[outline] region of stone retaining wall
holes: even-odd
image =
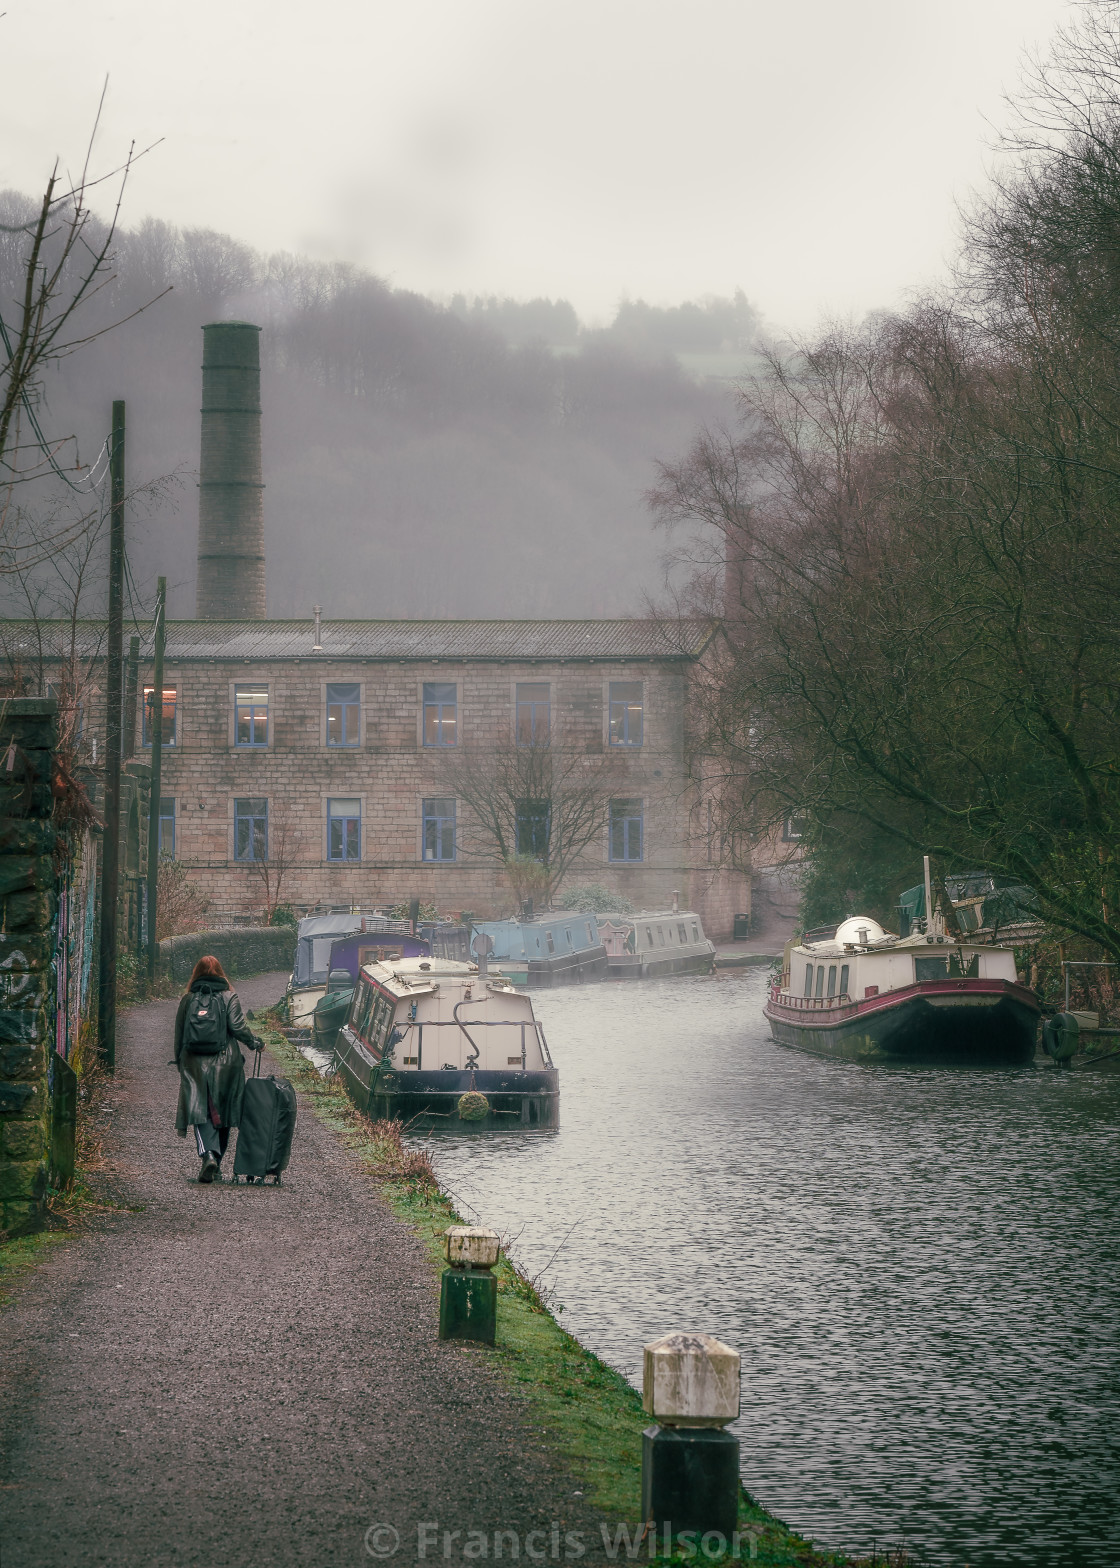
[[[56,737],[56,703],[51,699],[21,699],[0,702],[0,1173],[0,1229],[14,1235],[35,1228],[42,1216],[48,1181],[49,1139],[48,1052],[51,1046],[53,927],[56,911],[55,831],[52,822],[51,766]]]
[[[245,926],[194,933],[164,939],[159,944],[159,965],[161,974],[185,984],[199,958],[208,954],[216,956],[231,979],[272,970],[290,970],[294,960],[296,933],[293,927]]]

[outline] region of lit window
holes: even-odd
[[[265,798],[234,799],[234,858],[239,861],[265,861],[268,856],[268,803]]]
[[[641,682],[609,682],[609,743],[613,746],[637,747],[642,745],[643,735],[643,691]]]
[[[452,797],[423,800],[423,838],[422,859],[429,861],[454,861],[456,857],[456,802]]]
[[[453,747],[457,742],[457,686],[453,683],[425,683],[423,687],[423,745],[427,747]]]
[[[161,746],[174,746],[176,742],[176,726],[177,692],[175,688],[164,688],[163,696]],[[153,717],[155,705],[155,690],[151,687],[143,687],[142,721],[142,745],[149,748],[152,744],[153,724]]]
[[[641,799],[620,799],[610,801],[609,838],[609,860],[614,861],[641,861],[643,857],[643,805]]]
[[[357,747],[360,742],[360,687],[358,683],[328,684],[326,690],[327,722],[327,746],[332,747]]]
[[[348,798],[344,799],[329,799],[328,804],[327,843],[327,859],[339,861],[358,861],[361,857],[361,799]]]
[[[236,687],[235,692],[236,738],[235,743],[238,747],[253,748],[266,747],[268,743],[268,686],[248,687]]]
[[[159,803],[158,840],[158,853],[165,858],[175,858],[176,804],[175,799],[161,795]]]
[[[518,745],[542,744],[548,741],[550,732],[550,687],[548,683],[516,683],[516,739]]]

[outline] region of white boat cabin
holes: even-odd
[[[954,941],[946,936],[937,921],[930,934],[916,933],[904,938],[888,933],[871,917],[853,916],[841,923],[832,939],[787,946],[782,988],[787,994],[827,1005],[828,1001],[857,1001],[909,987],[919,982],[943,979],[1017,980],[1013,949]]]
[[[534,1015],[531,999],[499,974],[480,974],[477,965],[432,957],[363,965],[345,1031],[376,1061],[384,1060],[400,1071],[538,1071],[552,1067],[543,1032]]]

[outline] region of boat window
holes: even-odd
[[[574,947],[572,933],[570,928],[565,928],[565,936],[569,947]]]
[[[677,929],[679,942],[683,944],[687,942],[686,929],[684,923],[679,923]]]
[[[814,971],[814,965],[808,964],[806,968],[804,995],[809,998],[812,994],[812,990]]]
[[[822,964],[817,967],[815,987],[815,997],[820,998],[823,994],[823,988],[825,977],[825,966]]]
[[[840,973],[840,995],[848,995],[849,979],[849,965],[842,965]]]
[[[356,1033],[368,1041],[368,1032],[369,1016],[374,995],[373,988],[368,981],[363,980],[359,1000],[359,1004],[354,1014],[354,1028]]]
[[[589,944],[593,944],[595,940],[591,923],[587,921],[586,926],[587,936]]]
[[[915,977],[918,982],[937,979],[945,977],[948,971],[948,961],[947,956],[938,955],[929,957],[916,957],[915,962]]]
[[[553,936],[550,930],[545,933],[547,951],[551,954],[555,953],[555,946]]]
[[[836,995],[837,966],[830,965],[828,971],[827,995],[831,998]]]
[[[660,925],[657,929],[658,938],[660,945],[665,945],[664,929]]]
[[[651,947],[653,946],[653,942],[652,927],[646,926],[647,945]]]
[[[695,921],[692,925],[693,940],[697,942],[701,941],[698,925]]]

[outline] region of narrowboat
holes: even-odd
[[[365,963],[393,961],[406,957],[429,956],[430,948],[426,939],[403,933],[364,930],[335,939],[331,946],[326,991],[315,1005],[312,1017],[312,1042],[316,1049],[328,1055],[333,1052],[339,1030],[347,1016],[360,969]]]
[[[488,936],[492,944],[490,955],[495,965],[514,982],[532,987],[556,987],[603,979],[607,972],[607,956],[594,914],[556,912],[529,920],[482,921],[475,924],[475,932]]]
[[[872,917],[849,916],[831,934],[786,945],[781,978],[772,985],[765,1010],[774,1040],[824,1055],[866,1062],[1028,1062],[1034,1058],[1040,1009],[1035,994],[1018,980],[1012,948],[953,940],[946,934],[941,915],[935,914],[924,929],[905,936],[887,933]]]
[[[715,946],[704,934],[699,914],[691,911],[669,911],[623,915],[599,915],[598,926],[607,954],[607,975],[614,979],[646,979],[685,973],[710,973],[714,966]]]
[[[473,964],[430,957],[364,964],[347,1018],[338,1035],[334,1062],[351,1099],[370,1119],[399,1119],[416,1128],[452,1130],[551,1130],[559,1127],[559,1077],[530,999],[504,977]]]
[[[286,993],[290,1026],[310,1029],[315,1005],[326,992],[332,945],[339,936],[369,931],[399,936],[412,931],[409,922],[381,916],[337,912],[306,917],[298,922],[294,965]]]

